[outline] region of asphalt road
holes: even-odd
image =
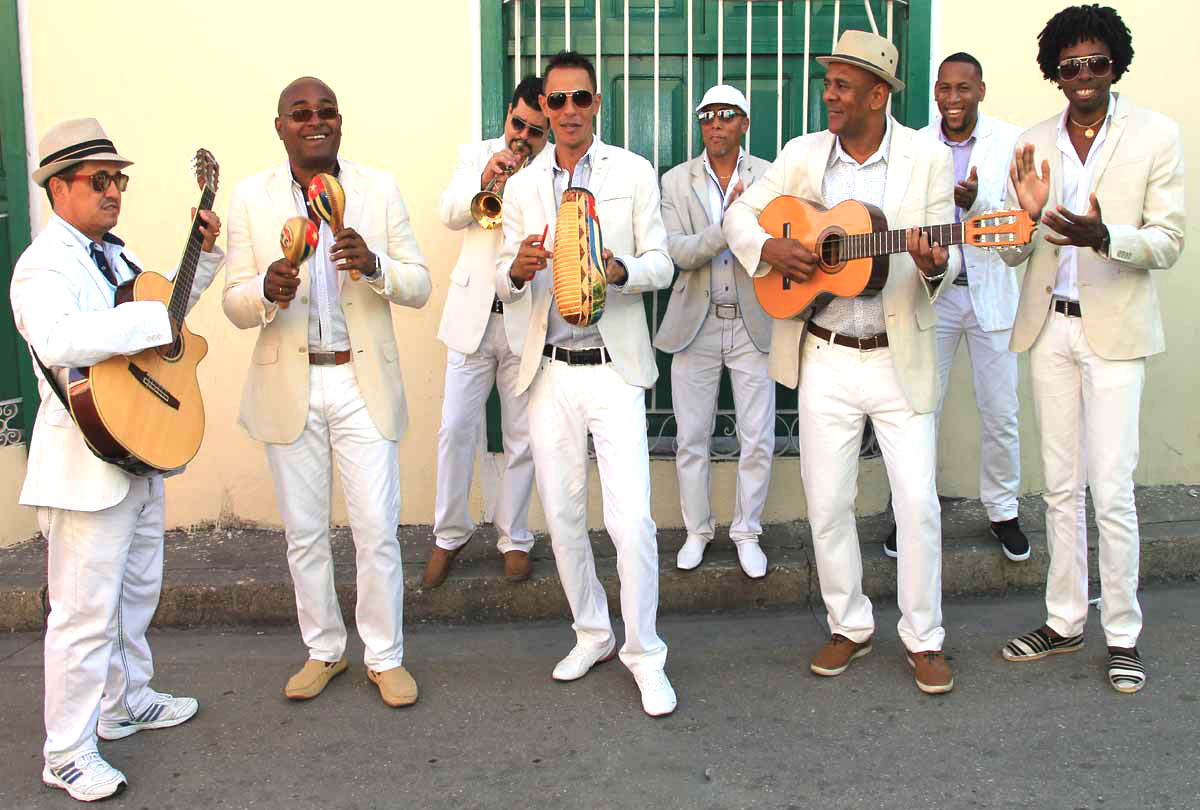
[[[1104,681],[1104,640],[1093,610],[1083,652],[1029,664],[1006,664],[997,651],[1008,635],[1033,628],[1043,615],[1036,595],[947,603],[945,617],[957,688],[947,696],[929,697],[917,692],[897,639],[895,605],[879,606],[875,651],[838,678],[818,679],[807,672],[807,660],[826,634],[809,611],[672,618],[659,626],[671,649],[667,667],[681,699],[675,715],[656,721],[642,714],[635,685],[619,662],[606,663],[575,684],[555,684],[548,673],[573,640],[566,622],[458,627],[410,626],[406,659],[423,692],[412,709],[388,710],[366,678],[355,642],[351,669],[315,701],[292,705],[281,696],[282,685],[304,656],[295,631],[242,629],[154,632],[158,689],[199,698],[199,716],[184,726],[101,744],[101,752],[131,779],[129,790],[108,805],[135,808],[416,808],[423,810],[520,807],[678,809],[797,808],[1198,808],[1200,800],[1200,585],[1150,589],[1142,600],[1148,628],[1140,644],[1151,678],[1140,695],[1120,696]],[[65,794],[40,785],[42,646],[37,635],[0,636],[0,809],[75,807]]]

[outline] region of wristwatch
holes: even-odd
[[[381,270],[381,261],[377,255],[373,254],[375,265],[371,271],[362,275],[368,280],[374,280],[379,277]]]

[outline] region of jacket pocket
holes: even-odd
[[[253,361],[255,365],[269,365],[278,362],[278,345],[273,343],[256,346],[253,355]]]

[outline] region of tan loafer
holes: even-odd
[[[923,692],[927,694],[942,694],[951,691],[954,685],[952,673],[945,656],[941,650],[923,651],[915,653],[906,650],[906,659],[913,668],[916,685]]]
[[[457,549],[447,550],[435,545],[428,561],[421,584],[421,589],[432,589],[442,585],[448,574],[449,569],[457,555],[465,546],[465,544]]]
[[[287,698],[293,700],[309,700],[320,694],[334,677],[348,670],[348,659],[343,656],[338,662],[326,662],[313,659],[309,659],[301,669],[289,679],[284,689],[284,693]]]
[[[518,582],[526,580],[531,576],[532,566],[528,553],[520,550],[513,550],[504,553],[505,579],[510,582]]]
[[[403,666],[381,671],[368,670],[368,679],[379,687],[381,697],[386,704],[392,707],[402,707],[414,704],[418,698],[418,688],[416,682]]]
[[[855,642],[840,634],[833,634],[830,640],[819,650],[810,663],[810,669],[815,674],[827,677],[833,677],[841,674],[847,669],[851,662],[871,652],[873,639],[869,638],[862,642]]]

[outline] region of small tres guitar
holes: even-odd
[[[138,475],[184,467],[197,453],[203,437],[205,417],[197,376],[197,366],[207,353],[207,340],[187,330],[184,321],[202,245],[200,211],[211,210],[218,183],[219,166],[209,151],[200,148],[192,161],[202,193],[179,268],[173,282],[154,272],[143,272],[116,288],[115,305],[131,301],[159,300],[167,307],[175,340],[171,344],[144,350],[133,356],[116,355],[89,368],[71,369],[67,391],[71,412],[90,449],[100,458]]]
[[[754,279],[756,297],[769,315],[779,319],[795,318],[821,296],[852,297],[880,292],[887,280],[889,254],[907,252],[905,229],[888,230],[885,214],[875,206],[848,199],[830,209],[796,197],[783,195],[773,200],[760,212],[759,223],[772,237],[797,239],[818,256],[819,270],[804,283],[793,281],[773,268],[766,274]],[[980,248],[1014,248],[1030,242],[1035,225],[1023,209],[978,215],[960,223],[920,227],[932,240],[943,246],[965,244]]]

